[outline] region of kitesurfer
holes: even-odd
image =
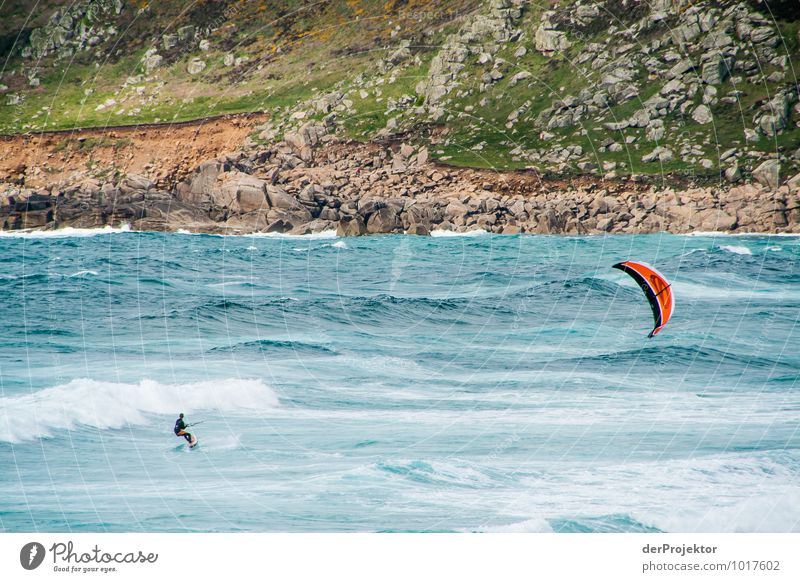
[[[180,413],[178,418],[175,423],[174,432],[176,436],[183,436],[190,445],[192,441],[192,435],[185,431],[187,425],[184,420],[184,414]]]

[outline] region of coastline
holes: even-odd
[[[428,235],[435,229],[460,233],[478,230],[499,234],[562,234],[567,235],[717,232],[732,233],[800,233],[800,175],[784,181],[778,163],[753,176],[753,182],[701,184],[668,176],[581,176],[555,177],[528,170],[497,171],[446,166],[431,159],[427,146],[405,141],[360,143],[336,138],[329,126],[308,122],[302,129],[266,145],[249,138],[259,118],[219,120],[167,130],[128,132],[124,148],[104,143],[84,148],[84,142],[39,135],[21,172],[9,172],[7,158],[0,184],[0,229],[4,231],[39,229],[118,227],[126,223],[133,231],[179,231],[216,234],[285,233],[301,235],[335,230],[339,236],[397,233]],[[58,155],[64,164],[59,172],[51,169]],[[172,142],[174,153],[155,160]],[[110,131],[107,139],[119,140],[121,135]]]
[[[0,239],[17,238],[42,239],[55,238],[87,238],[96,236],[126,234],[166,234],[191,236],[247,238],[262,239],[338,240],[346,237],[338,235],[336,229],[299,234],[272,232],[228,233],[212,232],[193,232],[183,229],[164,231],[131,229],[129,224],[121,224],[118,228],[107,225],[102,227],[84,228],[65,227],[56,229],[32,229],[9,231],[0,231]],[[554,237],[568,238],[578,236],[582,236],[594,238],[608,236],[628,236],[635,233],[594,233],[588,235],[520,233],[514,235],[490,232],[482,229],[474,229],[462,231],[442,230],[431,230],[428,236],[432,238],[472,238],[495,235],[505,237],[519,236]],[[645,235],[663,235],[705,238],[800,238],[800,232],[734,232],[712,231],[694,231],[683,233],[657,232],[634,234]],[[367,236],[406,236],[412,233],[403,232],[401,233],[384,233],[380,235],[364,235]]]

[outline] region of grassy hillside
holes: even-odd
[[[511,168],[533,167],[560,173],[628,174],[665,172],[712,178],[752,169],[768,156],[779,156],[785,173],[797,171],[800,154],[800,106],[797,99],[797,73],[800,69],[800,14],[786,2],[691,2],[679,0],[535,3],[465,0],[346,0],[314,2],[220,0],[174,1],[78,0],[72,3],[42,1],[34,19],[28,19],[22,2],[3,3],[0,43],[4,65],[0,79],[0,133],[185,120],[229,112],[266,111],[273,121],[253,138],[268,141],[313,120],[332,119],[341,135],[362,140],[402,135],[431,143],[431,155],[454,165]]]
[[[8,87],[0,112],[0,133],[190,119],[220,113],[282,108],[331,88],[344,79],[368,71],[375,60],[395,43],[457,17],[457,12],[475,7],[476,2],[378,2],[370,0],[352,0],[345,2],[302,2],[202,1],[189,4],[178,0],[125,2],[119,15],[113,9],[93,23],[94,30],[115,29],[114,33],[99,37],[98,44],[73,51],[70,47],[21,57],[31,30],[23,30],[16,45],[7,47],[1,83]],[[158,66],[148,71],[144,59],[151,48],[162,58]],[[189,64],[198,59],[206,65],[199,73],[189,74]],[[62,2],[43,2],[53,14]],[[15,32],[4,22],[3,38],[10,38]],[[14,26],[25,22],[21,16],[12,20]],[[16,95],[22,101],[9,104]]]

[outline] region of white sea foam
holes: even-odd
[[[222,288],[230,286],[242,285],[247,283],[249,281],[236,280],[231,281],[227,281],[212,283],[207,284],[208,287],[215,288]],[[250,282],[256,281],[255,279],[251,279]]]
[[[127,223],[117,228],[106,226],[102,228],[78,228],[68,227],[52,230],[0,231],[0,237],[41,239],[48,238],[77,238],[90,237],[102,235],[134,232]],[[179,229],[172,234],[199,236],[223,236],[257,238],[284,238],[313,240],[318,239],[337,239],[336,230],[331,230],[301,235],[295,235],[283,233],[253,233],[241,235],[225,235],[206,233],[194,233],[184,229]]]
[[[124,233],[131,232],[130,226],[124,223],[121,227],[115,228],[108,226],[101,228],[90,228],[92,229],[67,227],[54,230],[10,231],[6,231],[0,232],[0,237],[40,239],[53,238],[82,238],[102,235]]]
[[[764,299],[785,300],[790,299],[795,295],[789,290],[767,287],[761,284],[755,284],[751,282],[744,282],[740,285],[705,285],[680,281],[675,281],[672,285],[676,296],[681,298],[721,300],[734,299]]]
[[[796,485],[795,460],[774,458],[767,455],[730,454],[709,458],[701,458],[670,462],[642,476],[647,484],[642,487],[668,487],[678,494],[693,499],[693,503],[687,503],[682,499],[668,506],[655,507],[645,513],[634,508],[631,513],[641,522],[669,532],[800,532],[800,490]]]
[[[235,238],[278,238],[301,239],[307,239],[311,240],[320,239],[332,239],[337,237],[335,230],[330,230],[301,235],[275,232],[270,233],[262,232],[239,234],[228,233],[224,234],[216,233],[192,232],[186,229],[178,229],[171,234],[177,234],[206,237]]]
[[[745,255],[753,255],[752,251],[747,247],[743,246],[727,245],[720,245],[720,249],[736,254]]]
[[[225,273],[222,278],[224,280],[206,284],[208,287],[215,288],[239,285],[245,285],[249,283],[252,284],[258,282],[258,277],[256,277],[251,274],[241,275],[229,273]]]
[[[217,435],[205,428],[202,441],[202,450],[207,451],[228,451],[242,448],[242,434],[227,434]]]
[[[489,234],[488,231],[480,229],[469,230],[471,231],[462,232],[458,232],[446,230],[434,230],[429,233],[433,237],[440,237],[444,238],[449,237],[471,237],[487,235]]]
[[[284,233],[271,232],[269,233],[253,233],[242,235],[240,236],[251,238],[284,238],[299,239],[297,238],[314,240],[319,239],[333,239],[337,238],[336,230],[328,230],[319,232],[301,235],[295,235]]]
[[[504,498],[498,493],[497,504],[507,502],[517,514],[530,507],[530,519],[487,529],[491,531],[537,531],[554,520],[601,524],[610,519],[609,527],[626,529],[624,523],[618,523],[614,516],[629,516],[632,527],[651,527],[667,532],[800,532],[800,490],[796,485],[796,458],[771,454],[725,453],[684,459],[623,462],[618,464],[549,466],[522,480],[520,491]]]
[[[492,526],[480,529],[480,531],[495,533],[552,533],[553,530],[549,523],[543,518],[534,518],[501,526]]]
[[[739,533],[746,532],[767,533],[800,532],[800,492],[797,487],[787,486],[774,486],[770,484],[758,483],[757,494],[746,497],[734,504],[723,507],[715,507],[711,510],[707,506],[695,507],[684,507],[678,511],[666,512],[658,516],[644,519],[663,531],[675,532],[724,533]]]
[[[708,231],[698,231],[689,233],[679,236],[708,237],[714,238],[719,237],[796,237],[800,237],[800,234],[796,233],[759,233],[753,232],[735,233]]]
[[[338,240],[336,242],[320,245],[320,248],[330,248],[345,249],[349,249],[348,245],[344,241]],[[296,251],[309,252],[310,249],[307,247],[303,248],[298,248],[292,249]]]
[[[106,382],[84,379],[77,379],[67,383],[26,395],[0,398],[0,441],[17,442],[52,436],[55,431],[73,429],[83,426],[105,429],[148,424],[148,415],[215,410],[226,412],[268,410],[278,406],[278,398],[274,391],[260,380],[233,379],[182,384],[163,384],[149,380],[143,380],[137,384]]]
[[[82,270],[67,276],[71,278],[80,277],[82,277],[88,275],[94,276],[98,276],[100,274],[96,271],[92,270]]]

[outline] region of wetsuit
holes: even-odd
[[[192,439],[191,433],[185,432],[186,424],[182,418],[178,418],[175,424],[174,430],[175,436],[183,436],[187,442],[191,443]]]

